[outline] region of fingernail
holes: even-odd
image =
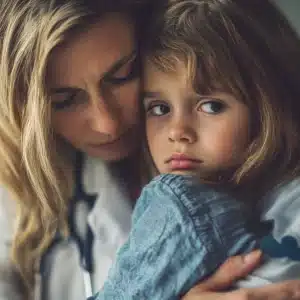
[[[244,263],[249,264],[256,261],[261,257],[262,253],[262,251],[258,249],[253,251],[248,254],[244,255],[243,259],[244,261]]]

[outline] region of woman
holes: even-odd
[[[130,227],[130,220],[133,202],[140,187],[136,160],[139,143],[139,60],[137,48],[138,37],[142,35],[154,7],[151,2],[116,0],[41,0],[15,1],[5,0],[1,2],[0,19],[0,70],[1,74],[0,91],[0,111],[1,190],[1,229],[1,279],[0,294],[3,299],[84,299],[101,286],[117,250],[125,239]],[[215,276],[186,295],[184,299],[261,299],[266,296],[275,299],[298,299],[299,283],[295,282],[248,291],[242,290],[222,295],[213,292],[228,287],[234,280],[248,273],[258,261],[259,253],[254,253],[249,262],[243,265],[240,258],[236,258],[223,267]],[[7,263],[10,250],[12,254],[12,263]],[[12,198],[16,200],[17,206],[13,206]],[[232,268],[236,263],[240,268]]]

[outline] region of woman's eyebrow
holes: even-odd
[[[74,87],[56,87],[58,88],[53,88],[50,90],[52,94],[58,94],[69,93],[73,93],[81,89]]]
[[[102,78],[106,78],[111,76],[116,72],[125,64],[136,57],[136,50],[133,50],[130,54],[125,56],[121,58],[115,62],[113,64],[109,69],[109,70],[104,73],[102,77]]]
[[[107,71],[102,75],[102,79],[101,80],[104,78],[110,77],[111,76],[116,72],[125,64],[131,60],[135,58],[136,54],[136,50],[134,50],[128,55],[124,56],[112,64],[108,71]],[[69,87],[60,86],[62,87],[58,87],[52,88],[50,90],[51,94],[52,94],[73,93],[80,90],[78,87]]]

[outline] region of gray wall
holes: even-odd
[[[275,2],[282,10],[286,15],[299,34],[300,34],[300,0],[274,0]],[[265,0],[260,0],[263,1]]]

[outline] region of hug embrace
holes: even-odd
[[[299,87],[300,71],[300,41],[287,20],[270,0],[170,0],[166,1],[134,0],[44,0],[12,1],[5,0],[1,2],[0,24],[0,84],[1,224],[0,299],[106,299],[183,299],[187,300],[266,299],[284,300],[300,299],[298,216],[300,149]]]

